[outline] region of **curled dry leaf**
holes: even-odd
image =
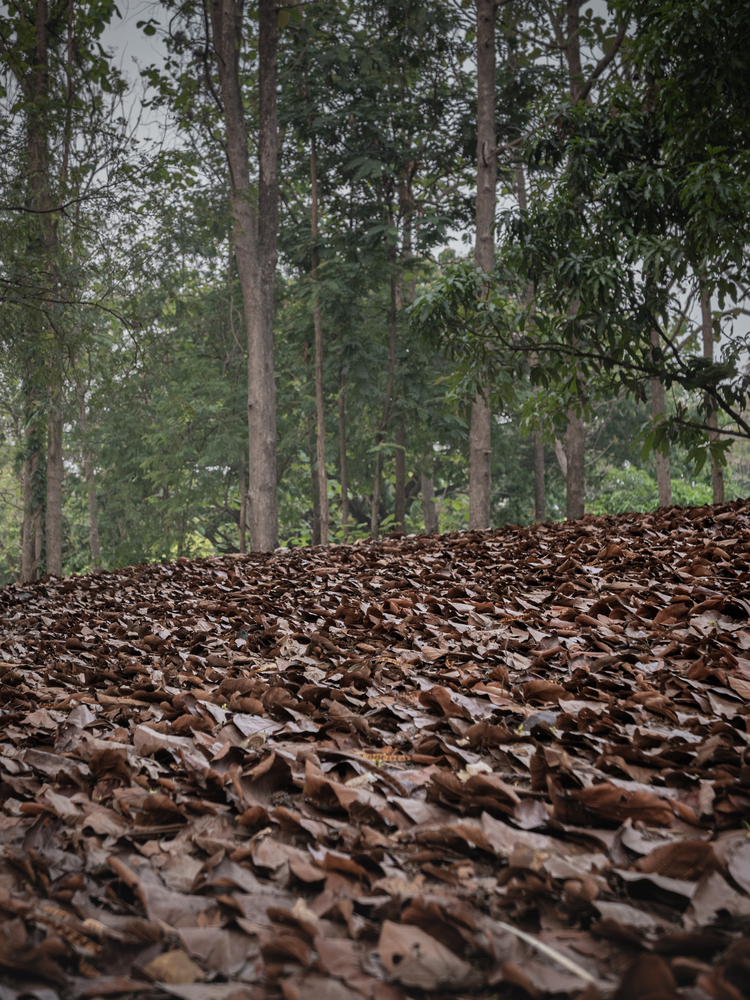
[[[462,989],[467,987],[472,977],[472,968],[437,940],[417,927],[394,923],[386,919],[382,926],[378,946],[378,952],[381,960],[392,978],[406,986],[416,987],[428,991],[443,989]]]

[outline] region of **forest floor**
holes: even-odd
[[[394,1000],[407,997],[607,997],[623,1000],[743,1000],[750,985],[750,501],[721,506],[432,536],[139,567],[5,588],[0,599],[0,1000],[135,997],[144,1000]]]

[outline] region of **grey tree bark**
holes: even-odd
[[[545,461],[543,437],[540,430],[534,433],[534,515],[535,521],[544,521],[546,510],[545,483]],[[523,166],[520,162],[516,167],[516,186],[519,211],[524,213],[527,208],[527,202],[525,176]],[[533,284],[529,284],[525,291],[525,305],[533,307],[534,290]],[[536,356],[532,355],[531,359],[532,365],[536,360]]]
[[[672,500],[670,459],[668,455],[664,455],[658,451],[654,451],[656,467],[658,494],[658,503],[660,508],[671,506]],[[651,389],[652,420],[656,423],[666,412],[665,390],[660,378],[650,379]],[[651,342],[653,347],[659,347],[659,334],[654,330],[651,334]]]
[[[247,551],[247,534],[246,530],[247,522],[247,487],[244,457],[240,456],[238,473],[240,497],[239,524],[239,552],[244,555]]]
[[[345,396],[345,386],[343,368],[339,368],[338,385],[338,405],[340,468],[341,500],[341,512],[343,539],[346,544],[348,540],[349,528],[349,509],[348,486],[347,455],[346,419]]]
[[[566,518],[570,520],[582,517],[585,512],[585,435],[583,416],[576,413],[575,409],[571,408],[568,412],[568,420],[566,434],[566,457],[567,461],[566,490]]]
[[[556,457],[564,479],[567,483],[567,457],[564,445],[560,438],[556,437],[554,439],[554,449]]]
[[[497,160],[494,154],[496,143],[495,112],[495,32],[496,10],[494,0],[476,0],[477,33],[477,188],[475,205],[476,225],[475,262],[487,273],[493,272],[495,259],[494,236],[494,223],[496,200]],[[470,460],[469,504],[469,528],[474,529],[489,529],[491,517],[491,409],[478,393],[471,406],[471,418],[469,442]]]
[[[84,390],[81,385],[78,390],[79,406],[79,425],[83,441],[82,454],[82,461],[84,477],[86,485],[89,538],[89,543],[92,571],[96,572],[101,569],[101,557],[98,515],[98,507],[94,471],[94,465],[89,433],[88,416]]]
[[[42,546],[41,516],[42,510],[41,504],[35,501],[35,482],[40,456],[39,449],[33,443],[34,427],[28,424],[25,433],[27,452],[23,470],[23,484],[24,512],[22,530],[22,545],[20,582],[28,582],[36,578]]]
[[[63,474],[63,418],[58,393],[51,394],[48,422],[47,446],[46,479],[45,532],[46,571],[53,576],[62,576],[62,496]]]
[[[534,478],[535,482],[534,503],[534,517],[535,521],[545,521],[546,517],[545,474],[544,442],[541,432],[537,431],[534,435]]]
[[[310,460],[310,468],[311,490],[313,513],[313,520],[311,534],[311,545],[317,546],[321,544],[320,517],[319,484],[317,469],[316,434],[314,421],[310,418],[308,426],[308,441]]]
[[[394,251],[392,262],[390,316],[389,345],[389,354],[385,394],[379,430],[376,434],[376,445],[382,445],[386,428],[390,419],[395,371],[395,358],[398,310],[399,282]],[[375,540],[379,535],[379,506],[381,482],[383,465],[383,453],[379,447],[376,454],[376,460],[371,507],[371,537]]]
[[[278,522],[276,470],[276,394],[273,352],[273,317],[278,209],[278,138],[276,96],[277,62],[277,14],[273,0],[259,0],[259,179],[257,216],[253,202],[250,181],[246,124],[239,75],[239,57],[242,38],[243,0],[208,0],[223,105],[229,173],[233,239],[243,303],[247,337],[249,466],[248,508],[251,550],[268,552],[277,546]]]
[[[406,499],[405,495],[406,479],[406,464],[405,460],[406,440],[406,430],[403,418],[397,422],[395,437],[396,450],[395,459],[395,492],[394,515],[394,531],[405,533],[406,527],[405,520],[406,512]]]
[[[703,284],[701,292],[702,329],[703,341],[703,355],[706,360],[713,361],[714,347],[713,322],[710,300],[707,288]],[[725,499],[725,489],[723,468],[717,464],[712,454],[711,461],[713,502],[716,504],[723,503]],[[717,409],[713,407],[708,417],[707,423],[709,427],[709,440],[714,441],[718,436],[718,414]]]
[[[566,454],[567,462],[566,491],[566,518],[571,519],[582,517],[585,511],[585,434],[583,416],[578,416],[575,409],[571,407],[568,412],[568,424],[566,434]],[[566,22],[565,53],[568,66],[569,87],[571,103],[576,104],[585,97],[580,51],[580,0],[570,0],[566,9]],[[579,310],[576,303],[571,310],[573,316]]]
[[[46,272],[44,299],[40,313],[52,346],[53,355],[47,358],[48,409],[47,420],[47,484],[45,510],[46,550],[47,571],[57,576],[62,575],[62,402],[61,368],[57,354],[58,336],[52,322],[54,310],[54,289],[57,279],[57,229],[53,212],[54,204],[50,182],[50,161],[48,128],[49,54],[48,40],[49,14],[47,0],[36,0],[34,18],[34,41],[33,64],[27,72],[16,74],[29,107],[26,136],[28,159],[29,207],[36,213]],[[22,575],[27,572],[35,575],[41,554],[41,524],[38,511],[32,507],[25,508],[24,517],[29,519],[29,524],[24,526],[24,557],[22,561]],[[34,539],[34,559],[30,562],[32,535]],[[37,455],[30,473],[38,469],[39,459]]]
[[[423,454],[421,462],[421,485],[422,507],[425,533],[430,534],[437,533],[439,529],[438,513],[435,501],[435,496],[433,472],[433,463],[431,455]]]
[[[312,191],[311,236],[313,246],[312,253],[312,278],[314,290],[315,376],[316,418],[316,443],[320,544],[327,545],[329,541],[329,506],[327,484],[325,434],[325,415],[323,385],[323,340],[320,292],[318,277],[319,260],[317,248],[319,213],[316,144],[314,135],[311,142],[310,164]]]

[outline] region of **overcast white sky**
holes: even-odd
[[[114,16],[112,23],[104,30],[103,45],[115,52],[115,65],[133,80],[138,74],[136,63],[143,67],[155,62],[160,63],[164,55],[158,35],[146,37],[141,29],[136,27],[138,21],[152,18],[163,23],[164,17],[164,8],[158,3],[147,0],[121,0],[117,7],[123,17]]]

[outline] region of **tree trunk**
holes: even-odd
[[[709,294],[706,287],[702,284],[701,295],[702,329],[703,339],[703,358],[713,363],[713,350],[714,342],[712,313]],[[712,487],[713,504],[724,503],[725,495],[723,468],[716,461],[713,455],[711,455]],[[718,413],[716,407],[712,407],[707,420],[709,428],[709,440],[714,441],[718,436]]]
[[[439,525],[437,508],[435,502],[435,497],[432,460],[431,456],[422,455],[421,487],[424,528],[426,534],[433,534],[439,532]]]
[[[382,471],[382,451],[378,450],[376,454],[376,461],[373,486],[373,492],[371,502],[371,521],[370,530],[372,539],[377,539],[379,535],[379,512],[380,490]],[[376,444],[382,443],[382,434],[376,434]]]
[[[308,436],[310,459],[311,494],[312,498],[313,518],[311,537],[311,544],[316,546],[321,544],[321,526],[319,492],[319,480],[317,472],[317,459],[316,436],[312,420],[309,425]]]
[[[24,511],[22,531],[22,550],[20,580],[23,584],[36,578],[41,550],[37,555],[37,537],[41,535],[41,507],[35,494],[36,477],[40,455],[38,445],[35,440],[35,429],[32,423],[28,423],[25,433],[26,455],[23,471],[23,485]]]
[[[406,479],[405,449],[406,445],[406,432],[404,420],[400,419],[397,425],[395,437],[396,450],[395,459],[395,484],[394,531],[405,533],[406,529],[406,499],[405,495]]]
[[[247,514],[247,489],[244,458],[240,456],[238,473],[240,496],[239,525],[239,551],[243,556],[247,551],[246,536]]]
[[[394,252],[392,261],[389,348],[389,355],[386,385],[382,415],[379,429],[376,435],[376,446],[381,446],[390,417],[395,369],[395,361],[398,303],[398,277]],[[383,461],[382,450],[378,447],[376,455],[376,461],[371,508],[371,538],[376,539],[379,534],[379,503]]]
[[[62,576],[62,504],[63,458],[62,451],[63,421],[59,398],[53,396],[50,400],[48,427],[46,479],[46,511],[45,535],[46,567],[47,573],[58,577]]]
[[[566,435],[567,474],[566,481],[566,519],[575,519],[583,516],[585,509],[585,441],[583,417],[576,414],[575,409],[571,407],[568,413],[568,425]],[[580,52],[580,0],[570,0],[567,5],[566,16],[566,32],[565,53],[568,67],[569,87],[571,103],[575,105],[581,98],[583,90],[583,79]],[[574,316],[578,309],[578,303],[571,305],[571,312]]]
[[[545,474],[544,442],[541,432],[537,431],[534,435],[534,517],[536,522],[543,522],[546,518]]]
[[[83,441],[82,454],[84,479],[86,483],[90,555],[92,571],[96,572],[101,569],[101,558],[98,516],[98,510],[92,454],[89,437],[88,416],[86,407],[84,390],[81,386],[79,390],[79,425]]]
[[[339,448],[340,456],[341,511],[342,530],[344,543],[348,542],[349,526],[349,507],[347,461],[346,414],[345,410],[344,379],[343,369],[339,368],[338,391]]]
[[[568,412],[568,421],[566,435],[566,457],[567,461],[566,492],[566,518],[570,520],[582,517],[585,512],[585,468],[584,464],[585,450],[585,438],[583,416],[578,416],[573,407]]]
[[[394,531],[406,533],[406,418],[403,413],[396,426],[395,437],[396,450],[395,460]],[[401,184],[399,192],[399,204],[401,213],[404,220],[401,253],[401,266],[410,271],[413,266],[412,249],[412,231],[415,206],[411,176],[408,172]],[[401,276],[397,288],[397,305],[399,310],[405,301],[407,305],[413,304],[416,295],[416,277],[411,277],[405,285]]]
[[[560,438],[556,437],[554,439],[554,451],[564,480],[567,482],[568,469],[567,468],[567,457],[564,445]]]
[[[581,0],[568,0],[566,15],[566,43],[565,52],[568,65],[569,85],[571,103],[575,105],[579,102],[584,86],[580,54],[580,14]]]
[[[654,452],[656,466],[658,495],[658,504],[660,508],[671,506],[672,502],[670,460],[668,455],[664,455],[659,451]],[[651,386],[652,419],[655,425],[662,418],[666,411],[666,406],[664,385],[659,378],[652,378]],[[659,334],[654,330],[651,334],[652,347],[659,347]]]
[[[542,431],[537,431],[534,435],[534,520],[540,522],[546,520],[545,469],[544,446]],[[527,199],[524,169],[522,163],[517,163],[516,168],[516,188],[519,211],[523,213],[527,211]],[[524,305],[533,308],[534,288],[533,284],[529,283],[526,288],[524,296]],[[530,363],[535,364],[538,358],[534,353],[530,358]]]
[[[52,325],[50,318],[54,312],[54,289],[57,273],[57,233],[50,182],[49,129],[49,92],[48,8],[47,0],[35,0],[33,67],[22,85],[30,107],[27,125],[27,143],[29,170],[29,200],[31,209],[35,212],[42,245],[46,275],[43,280],[49,297],[41,310],[48,318],[42,322],[52,345],[52,356],[48,356],[49,394],[46,518],[46,555],[47,571],[57,576],[62,575],[62,414],[60,408],[62,392],[62,370],[58,357],[57,332]],[[39,564],[41,521],[34,524],[35,548],[35,564]],[[30,532],[26,546],[28,557]],[[23,561],[28,571],[28,558]]]
[[[246,126],[239,76],[239,57],[242,38],[243,0],[210,0],[210,12],[226,129],[226,152],[229,170],[233,238],[247,334],[249,467],[248,504],[251,550],[268,551],[276,547],[278,535],[278,514],[276,480],[276,396],[273,353],[273,316],[278,208],[278,140],[276,94],[277,62],[277,15],[273,0],[259,0],[259,200],[257,217],[252,204]]]
[[[312,245],[312,277],[314,292],[315,369],[315,395],[316,399],[317,437],[316,447],[320,520],[320,544],[327,545],[329,541],[329,507],[327,485],[325,437],[325,416],[323,386],[323,339],[319,281],[318,280],[318,254],[317,250],[319,205],[318,198],[317,163],[315,137],[311,142],[310,164],[312,189],[311,235]]]
[[[34,525],[34,569],[35,575],[38,575],[38,569],[41,563],[44,545],[44,535],[42,525],[42,512],[40,506]]]
[[[497,162],[495,151],[496,141],[495,118],[495,9],[494,0],[476,0],[477,16],[477,189],[475,206],[476,218],[475,262],[487,273],[494,269],[495,256],[494,237],[494,223],[496,196]]]
[[[496,199],[497,161],[494,151],[496,144],[495,113],[495,27],[496,9],[494,0],[476,0],[477,28],[477,169],[475,262],[486,272],[491,273],[494,268],[495,255],[494,240],[494,222]],[[470,529],[489,529],[491,516],[491,411],[484,399],[478,393],[471,407],[470,447],[469,524]]]

